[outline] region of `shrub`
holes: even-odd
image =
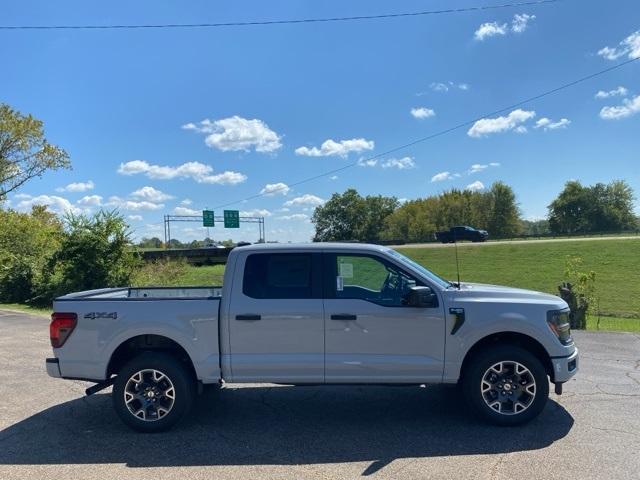
[[[187,270],[187,262],[183,259],[158,259],[142,264],[135,272],[132,279],[132,285],[140,287],[149,286],[171,286],[176,284],[176,280],[183,276]]]

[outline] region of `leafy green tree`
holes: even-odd
[[[315,225],[315,231],[314,241],[346,241],[353,240],[375,242],[380,240],[380,232],[385,218],[393,212],[398,205],[396,197],[371,196],[363,197],[354,189],[348,189],[342,194],[336,193],[323,205],[316,208],[312,217],[312,221]]]
[[[139,257],[131,241],[129,227],[123,216],[116,212],[100,211],[92,216],[68,214],[64,220],[65,231],[60,247],[49,263],[47,270],[49,278],[49,289],[42,297],[45,302],[53,296],[74,291],[108,287],[125,286],[129,284],[135,270],[140,264]]]
[[[522,220],[521,224],[522,224],[521,228],[523,235],[537,236],[541,236],[546,235],[550,233],[549,225],[549,221],[546,219],[541,219],[539,220]]]
[[[490,205],[490,214],[486,229],[490,232],[491,236],[495,238],[503,238],[515,236],[520,232],[520,217],[515,195],[511,187],[499,181],[492,184],[488,194]]]
[[[71,167],[67,152],[59,147],[51,144],[44,138],[43,123],[31,115],[24,115],[1,102],[0,107],[0,200],[4,198],[8,193],[18,188],[30,179],[42,175],[45,171]]]
[[[163,243],[161,239],[157,237],[152,237],[150,238],[144,237],[139,241],[138,246],[139,248],[143,248],[147,249],[152,248],[161,248],[163,247]]]

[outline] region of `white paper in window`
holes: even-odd
[[[346,278],[353,278],[353,264],[349,263],[340,263],[339,266],[339,273],[341,277]]]

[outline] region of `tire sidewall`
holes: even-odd
[[[123,366],[119,372],[114,383],[112,395],[113,404],[117,414],[126,425],[135,430],[148,433],[166,431],[183,418],[191,408],[195,394],[195,380],[192,375],[178,359],[167,354],[151,352],[146,352],[136,357]],[[132,375],[143,369],[155,369],[166,375],[172,381],[175,391],[175,400],[172,408],[163,418],[153,421],[144,421],[134,416],[129,410],[124,400],[124,391],[126,384]]]
[[[463,373],[462,385],[465,398],[473,410],[484,420],[495,424],[508,426],[521,424],[529,421],[536,417],[545,407],[549,394],[549,381],[543,365],[533,354],[517,346],[497,346],[480,352],[470,359],[469,365]],[[502,361],[515,361],[525,366],[532,374],[536,383],[536,393],[532,404],[523,412],[512,415],[500,414],[486,404],[481,393],[481,381],[486,371],[493,365]]]

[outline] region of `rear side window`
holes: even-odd
[[[296,299],[313,298],[312,287],[312,254],[250,254],[247,259],[245,265],[243,285],[243,293],[247,296],[258,299]]]

